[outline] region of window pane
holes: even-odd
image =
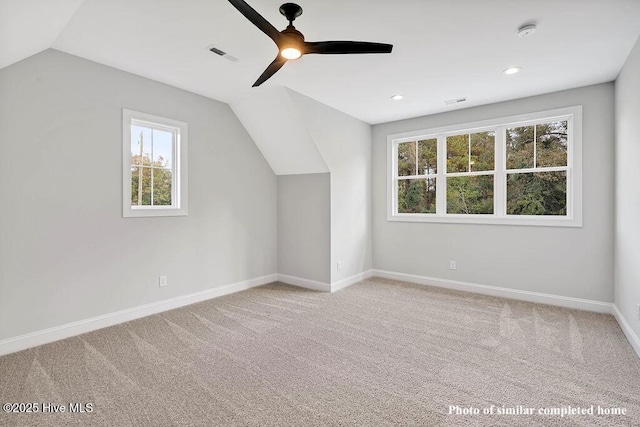
[[[534,126],[526,126],[522,127],[511,128],[506,130],[506,159],[507,169],[515,169],[534,168]]]
[[[151,206],[151,168],[145,167],[132,167],[131,176],[131,206]],[[140,193],[143,197],[139,197]]]
[[[171,191],[172,185],[172,171],[167,169],[155,168],[153,170],[153,206],[170,206],[172,203]]]
[[[536,139],[537,167],[544,167],[567,166],[567,121],[558,121],[549,123],[536,125]]]
[[[493,194],[493,183],[494,179],[493,175],[482,175],[478,176],[473,176],[453,177],[447,178],[447,214],[493,214],[494,209]]]
[[[170,169],[172,168],[173,146],[173,134],[174,133],[155,129],[153,131],[153,155],[154,167],[165,167]]]
[[[416,142],[407,142],[405,143],[400,143],[398,146],[398,176],[407,176],[416,175]]]
[[[409,180],[398,180],[398,213],[436,213],[436,178],[429,179]]]
[[[507,180],[507,215],[567,215],[566,199],[567,193],[567,180],[565,171],[558,172],[521,173],[513,174],[509,174]]]
[[[446,141],[447,147],[447,173],[464,172],[469,172],[469,135],[465,134],[463,135],[449,136]]]
[[[470,134],[470,146],[471,150],[470,167],[470,171],[493,171],[495,168],[495,132],[483,132],[479,133]]]
[[[138,205],[138,189],[139,171],[138,173],[139,168],[137,167],[132,167],[131,170],[131,206],[135,206]]]
[[[150,165],[151,153],[152,146],[151,129],[143,126],[131,125],[131,165]]]
[[[418,141],[418,174],[428,175],[437,173],[437,139],[429,139],[429,140]]]

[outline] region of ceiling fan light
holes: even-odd
[[[301,57],[301,51],[298,49],[293,47],[289,47],[281,50],[283,51],[279,52],[281,53],[282,57],[287,58],[285,59],[292,60],[297,59]]]

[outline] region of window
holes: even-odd
[[[445,139],[447,153],[446,172],[446,214],[494,214],[495,132],[491,131],[485,131],[455,135],[447,135]]]
[[[580,106],[555,110],[388,136],[388,221],[401,221],[506,224],[564,226],[582,226],[581,197],[582,164],[581,159],[581,136],[582,110]]]
[[[123,217],[176,216],[187,215],[187,123],[123,109]]]

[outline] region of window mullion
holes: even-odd
[[[437,167],[436,190],[436,215],[446,215],[446,179],[445,175],[446,163],[446,148],[445,143],[446,139],[444,135],[437,135]]]
[[[179,183],[180,166],[179,157],[179,132],[174,130],[172,133],[172,152],[173,156],[172,173],[172,177],[171,184],[172,182],[171,193],[171,205],[177,208],[181,207],[180,206],[180,202],[176,196],[178,194],[177,190]]]
[[[506,215],[506,134],[505,136],[506,127],[496,127],[495,134],[495,147],[494,151],[495,155],[494,164],[495,171],[494,178],[494,214],[499,217],[502,217]]]
[[[468,154],[468,167],[467,171],[470,172],[471,172],[471,134],[470,134],[466,137],[468,138],[467,142]]]
[[[391,207],[391,215],[398,215],[398,196],[399,198],[398,189],[399,182],[398,171],[398,158],[399,142],[393,142],[391,146],[391,166],[390,166],[392,178],[391,181],[391,190],[390,188],[392,206]]]
[[[151,130],[151,147],[150,154],[151,152],[150,164],[151,168],[150,169],[150,206],[154,206],[154,165],[153,156],[154,136],[154,132],[152,128]]]
[[[415,142],[415,175],[418,175],[419,173],[419,168],[418,163],[419,165],[418,154],[418,148],[419,142],[417,139]]]
[[[574,214],[573,195],[573,181],[574,167],[573,169],[574,156],[573,152],[574,148],[573,140],[574,136],[573,121],[573,117],[565,119],[567,120],[567,150],[566,175],[566,183],[567,187],[566,196],[566,211],[568,217],[573,218]]]
[[[537,167],[537,125],[534,124],[533,126],[534,134],[534,144],[533,163],[533,168],[536,169]]]

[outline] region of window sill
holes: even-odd
[[[462,215],[450,215],[444,216],[432,214],[398,214],[394,215],[388,215],[387,220],[390,222],[411,222],[434,223],[465,224],[490,225],[538,226],[555,227],[565,227],[582,228],[582,222],[580,219],[568,217],[543,217],[529,216],[509,217],[498,217],[494,215],[476,215],[472,216]]]
[[[123,218],[148,217],[167,217],[188,216],[187,208],[176,209],[176,208],[171,209],[163,208],[145,208],[139,209],[125,208],[123,211]]]

